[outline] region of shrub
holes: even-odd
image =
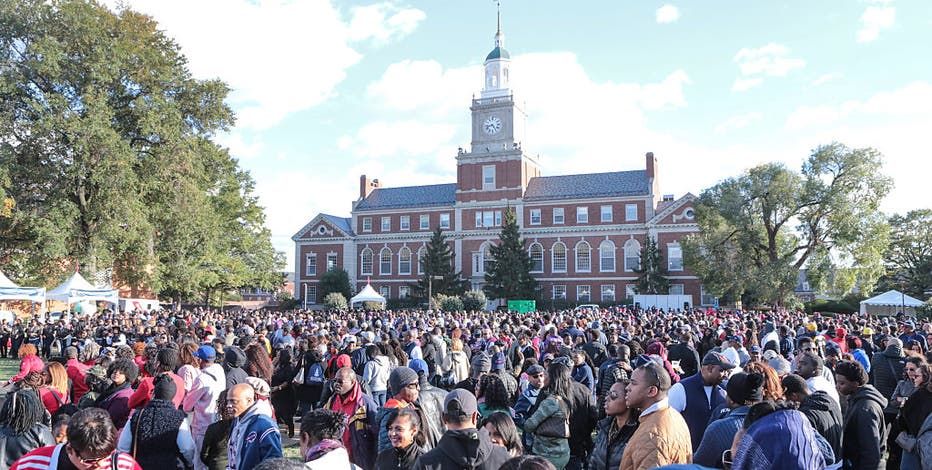
[[[480,290],[472,290],[465,293],[462,298],[462,304],[464,309],[468,311],[482,311],[487,309],[487,298],[484,292]]]
[[[325,296],[324,300],[324,304],[327,309],[347,309],[347,299],[341,293],[337,292],[331,292]]]

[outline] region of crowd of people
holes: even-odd
[[[47,321],[18,319],[0,331],[0,355],[17,353],[21,371],[3,383],[6,396],[0,409],[0,469],[71,468],[239,470],[286,468],[387,470],[396,469],[646,469],[650,468],[923,469],[932,467],[932,370],[928,348],[932,341],[932,324],[909,318],[817,313],[708,310],[670,311],[615,308],[530,313],[421,311],[221,311],[206,310],[109,313]],[[301,462],[283,458],[283,434],[299,442]]]

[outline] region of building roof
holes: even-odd
[[[510,53],[503,47],[495,47],[487,56],[485,60],[504,59],[510,59]]]
[[[645,169],[632,171],[541,177],[535,177],[530,180],[524,196],[525,201],[536,200],[563,199],[596,197],[619,196],[646,195],[650,191]]]
[[[320,216],[326,220],[332,225],[336,228],[346,233],[347,235],[352,236],[354,235],[351,225],[351,219],[332,215],[326,214],[321,213]]]
[[[375,189],[355,207],[355,210],[373,210],[393,208],[434,206],[451,206],[455,203],[456,183],[442,184],[418,186],[391,188],[381,188]]]

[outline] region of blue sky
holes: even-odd
[[[894,178],[895,188],[882,207],[887,212],[902,212],[931,205],[924,189],[932,156],[926,139],[932,129],[932,68],[929,61],[932,38],[932,2],[925,0],[858,1],[700,2],[503,0],[504,43],[512,55],[513,90],[529,114],[525,151],[540,155],[545,175],[641,169],[644,153],[652,150],[659,159],[662,192],[680,195],[701,190],[759,163],[778,160],[797,170],[814,147],[837,140],[852,147],[874,146],[887,157],[883,171]],[[276,247],[293,263],[292,235],[319,212],[348,216],[361,173],[378,178],[388,187],[455,181],[456,147],[467,147],[470,98],[482,85],[481,64],[494,42],[496,7],[492,0],[385,2],[330,1],[130,0],[129,7],[151,14],[182,48],[196,77],[224,79],[234,89],[229,101],[238,114],[237,126],[219,138],[254,176]]]

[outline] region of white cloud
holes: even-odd
[[[739,77],[738,76],[732,86],[732,91],[745,91],[749,89],[757,86],[763,83],[763,78],[749,78],[747,79]]]
[[[800,106],[789,115],[785,123],[785,128],[789,130],[800,130],[834,123],[841,118],[840,110],[830,106]]]
[[[881,30],[887,29],[893,26],[895,22],[895,7],[889,6],[877,6],[871,5],[866,8],[860,18],[860,27],[857,32],[857,42],[871,42],[879,38]]]
[[[659,8],[656,12],[656,22],[660,24],[670,23],[674,22],[678,20],[680,16],[679,11],[677,7],[672,5],[667,4]]]
[[[843,75],[839,73],[828,73],[820,76],[812,81],[811,85],[815,87],[826,83],[830,81],[838,79],[842,77]]]
[[[716,126],[713,130],[718,134],[723,134],[735,130],[743,128],[754,122],[761,120],[763,116],[761,112],[751,112],[731,117],[725,121]]]
[[[907,119],[913,122],[920,121],[927,119],[932,123],[932,83],[917,81],[895,90],[879,92],[863,101],[847,101],[837,105],[800,106],[789,115],[784,126],[789,130],[799,130],[825,126],[839,122],[845,119],[857,118],[865,121],[878,117],[884,117],[886,123],[890,120]]]
[[[232,87],[229,103],[238,111],[237,128],[262,130],[275,126],[289,114],[310,108],[333,96],[335,87],[346,77],[347,70],[363,58],[354,47],[354,42],[372,39],[373,43],[383,43],[409,34],[425,16],[420,10],[402,9],[387,3],[353,9],[348,23],[330,2],[325,0],[282,1],[274,0],[202,0],[194,2],[182,0],[131,0],[126,3],[130,8],[152,15],[166,34],[175,39],[189,60],[188,67],[197,78],[220,78]],[[116,0],[108,0],[115,9]]]
[[[765,77],[784,77],[792,70],[804,67],[806,62],[802,59],[788,57],[790,51],[786,46],[774,43],[769,43],[759,48],[741,48],[733,59],[738,65],[742,77],[737,78],[732,87],[732,91],[743,91],[762,84]]]
[[[450,151],[449,147],[444,148],[444,144],[448,144],[456,133],[456,126],[449,124],[430,124],[411,120],[391,122],[375,122],[367,124],[359,130],[356,136],[348,141],[341,140],[341,145],[345,145],[345,149],[352,149],[360,156],[371,158],[376,158],[396,155],[411,156],[418,156],[441,151]]]
[[[242,133],[233,131],[235,132],[218,134],[215,140],[220,145],[228,148],[232,156],[241,160],[249,160],[258,157],[265,148],[265,144],[261,138],[256,138],[249,141],[244,137]]]
[[[410,34],[427,15],[422,11],[415,9],[403,9],[391,3],[386,2],[362,7],[356,7],[351,10],[352,18],[349,24],[349,38],[357,41],[371,38],[381,44]]]

